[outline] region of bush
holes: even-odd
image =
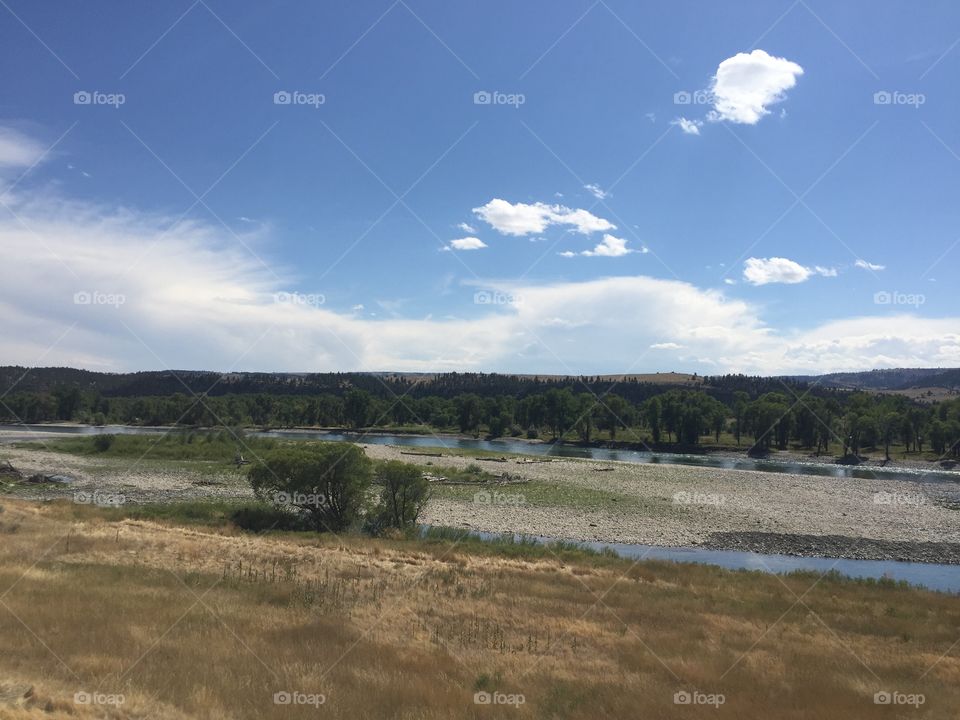
[[[283,509],[272,507],[243,507],[233,512],[230,517],[231,522],[241,529],[259,533],[274,530],[296,531],[309,529],[302,516]]]
[[[371,463],[360,447],[349,443],[319,443],[315,445],[290,446],[267,453],[250,468],[248,476],[256,496],[278,507],[306,517],[311,527],[319,532],[325,530],[337,532],[357,523],[363,517],[371,480]]]
[[[527,439],[539,439],[539,433],[536,427],[531,427],[528,428],[526,435]]]
[[[93,446],[97,452],[105,452],[109,450],[115,441],[115,436],[111,434],[101,434],[94,437],[93,442]]]
[[[417,519],[428,498],[429,485],[419,467],[398,461],[389,461],[379,465],[376,474],[379,481],[384,484],[376,516],[376,529],[381,530],[389,527],[405,530],[415,527]]]

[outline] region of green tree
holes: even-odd
[[[379,465],[376,470],[376,477],[383,484],[378,515],[381,527],[390,527],[403,530],[414,527],[421,511],[428,498],[429,492],[429,485],[419,467],[398,461],[389,461]]]
[[[367,391],[359,389],[351,389],[345,397],[343,413],[346,420],[350,427],[357,429],[367,426],[370,421],[369,414],[370,416],[371,396]]]
[[[358,522],[362,517],[366,508],[368,490],[372,479],[371,462],[359,446],[348,443],[319,443],[311,445],[289,446],[268,452],[249,469],[249,480],[256,496],[277,506],[306,516],[316,531],[340,531]]]

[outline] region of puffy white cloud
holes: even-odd
[[[879,264],[875,264],[862,259],[857,259],[855,263],[855,267],[871,271],[881,271],[885,269],[885,265]]]
[[[826,277],[837,277],[837,269],[820,266],[806,267],[790,259],[778,257],[766,258],[757,258],[751,257],[746,260],[743,275],[744,279],[754,285],[763,285],[772,283],[793,284],[802,283],[814,275],[820,275]]]
[[[803,74],[803,68],[798,64],[787,59],[773,56],[760,49],[756,49],[749,53],[739,53],[721,62],[716,72],[711,89],[714,107],[708,116],[710,120],[722,120],[743,124],[755,124],[770,112],[768,106],[784,100],[786,91],[795,86],[797,77]]]
[[[461,222],[456,226],[461,230],[467,233],[473,234],[477,232],[476,228],[465,222]]]
[[[584,251],[582,254],[586,256],[615,257],[620,257],[634,252],[633,250],[626,247],[627,241],[609,234],[604,234],[602,241],[595,246],[593,250]]]
[[[475,250],[488,247],[483,241],[475,237],[465,237],[463,238],[451,240],[449,247],[455,250]]]
[[[569,225],[577,232],[584,234],[615,229],[615,225],[583,209],[571,209],[561,205],[550,205],[540,202],[532,204],[520,203],[511,203],[502,199],[494,198],[486,204],[472,210],[478,217],[502,234],[520,236],[542,233],[549,225]]]
[[[700,128],[703,124],[703,122],[699,120],[691,120],[684,117],[680,117],[671,122],[672,125],[679,126],[684,133],[694,135],[700,135]]]
[[[30,229],[0,215],[0,241],[5,250],[5,280],[0,286],[0,336],[4,337],[2,363],[82,366],[95,369],[128,370],[170,367],[275,371],[376,370],[472,370],[555,373],[590,373],[682,367],[707,372],[787,373],[918,365],[956,365],[960,359],[960,318],[928,319],[905,315],[837,320],[805,332],[775,331],[764,323],[756,306],[685,282],[636,275],[546,284],[496,282],[481,287],[492,297],[522,298],[522,302],[476,306],[468,301],[475,288],[466,288],[464,301],[476,316],[438,319],[373,318],[347,297],[340,303],[324,287],[298,286],[293,274],[279,266],[269,270],[221,228],[191,221],[171,226],[170,218],[108,209],[53,198],[26,203],[19,199],[15,209]],[[124,296],[122,305],[75,304],[73,294],[83,291]],[[259,253],[266,239],[259,228],[240,237]]]
[[[630,276],[541,284],[502,281],[483,284],[484,296],[517,300],[470,307],[471,317],[405,319],[399,302],[377,301],[394,317],[373,319],[354,298],[333,298],[325,287],[301,286],[291,269],[273,263],[264,251],[269,225],[253,224],[237,238],[217,225],[74,201],[60,196],[18,194],[7,199],[19,219],[0,214],[0,247],[4,248],[4,282],[0,284],[0,335],[4,340],[1,363],[29,365],[61,365],[112,370],[156,369],[165,367],[275,371],[385,370],[456,370],[589,374],[679,366],[703,372],[805,373],[878,367],[960,365],[960,317],[925,318],[904,314],[834,320],[806,331],[773,330],[764,323],[756,306],[683,281]],[[780,278],[818,272],[781,258],[755,259],[759,271],[780,264]],[[605,237],[598,247],[627,249]]]

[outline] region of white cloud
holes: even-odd
[[[464,250],[462,251],[482,249],[488,246],[478,238],[474,237],[466,237],[464,238],[451,240],[449,247],[455,250]]]
[[[584,185],[584,188],[599,200],[603,200],[608,196],[607,192],[602,189],[598,184],[594,183]]]
[[[691,120],[684,117],[680,117],[671,122],[671,125],[679,126],[684,133],[694,135],[700,135],[700,128],[703,124],[703,122],[699,120]]]
[[[875,264],[862,259],[857,259],[855,263],[855,267],[871,271],[880,271],[885,270],[886,266],[881,264]]]
[[[336,297],[329,288],[298,285],[296,276],[264,255],[269,271],[220,227],[195,221],[171,225],[172,218],[92,206],[55,197],[15,203],[14,209],[32,230],[0,215],[0,244],[5,250],[5,281],[0,286],[0,336],[4,337],[3,363],[77,366],[111,370],[157,369],[166,367],[276,371],[373,370],[469,370],[584,374],[621,371],[635,362],[638,348],[659,347],[642,370],[682,367],[703,372],[759,372],[773,374],[904,366],[960,365],[960,317],[933,319],[904,315],[837,320],[805,332],[776,331],[763,323],[757,306],[684,282],[633,275],[548,284],[490,282],[484,288],[524,302],[478,308],[469,301],[475,288],[468,288],[464,301],[477,315],[469,319],[405,319],[401,303],[390,303],[391,318],[373,317],[355,307],[340,314],[329,307],[350,304],[350,297]],[[125,295],[122,307],[75,304],[72,295],[82,290]],[[326,304],[276,302],[276,292],[295,289],[326,296]],[[259,254],[267,239],[258,226],[241,238]],[[611,308],[641,308],[643,312],[611,312]]]
[[[561,205],[549,205],[539,202],[532,204],[518,203],[514,204],[502,199],[494,198],[486,204],[472,210],[478,217],[501,233],[507,235],[522,236],[542,233],[549,225],[569,225],[577,232],[584,234],[615,229],[615,225],[583,209],[571,209]]]
[[[461,230],[467,233],[475,234],[477,232],[476,228],[465,222],[461,222],[456,226]]]
[[[806,267],[790,259],[778,257],[766,258],[757,258],[751,257],[746,260],[743,275],[744,279],[754,285],[763,285],[772,283],[793,284],[802,283],[814,275],[820,275],[826,277],[837,277],[837,269],[818,266],[812,268]]]
[[[10,127],[0,126],[0,172],[6,169],[30,167],[39,161],[48,149],[34,139]]]
[[[583,251],[582,256],[622,257],[635,251],[626,247],[627,241],[609,234],[604,234],[602,241],[595,246],[593,250]]]
[[[561,255],[560,256],[569,258],[576,257],[577,253],[576,253],[572,251],[563,251],[557,254]]]
[[[391,370],[403,371],[452,370],[589,374],[620,371],[635,364],[638,347],[656,349],[655,356],[638,371],[674,366],[698,371],[780,374],[912,366],[955,366],[960,364],[960,317],[926,318],[911,314],[836,319],[804,331],[771,328],[764,323],[756,306],[686,282],[630,275],[550,284],[491,282],[482,288],[524,301],[478,308],[464,298],[475,317],[406,319],[403,301],[377,301],[392,317],[361,315],[362,304],[340,313],[329,307],[350,307],[350,297],[334,297],[332,289],[310,286],[265,253],[268,230],[257,224],[241,234],[242,243],[218,225],[90,204],[52,195],[19,196],[7,199],[20,220],[0,214],[0,247],[4,247],[4,282],[0,284],[0,337],[4,337],[3,364],[70,366],[121,371],[172,367],[272,371]],[[120,306],[75,303],[77,292],[123,295]],[[814,272],[787,259],[752,260],[785,264],[781,277]],[[611,312],[611,308],[640,308],[643,312]]]
[[[749,53],[739,53],[719,64],[711,89],[714,107],[707,118],[717,121],[722,120],[743,124],[755,124],[770,112],[766,107],[785,100],[785,91],[795,86],[797,77],[804,73],[800,65],[784,58],[774,57],[759,48]]]

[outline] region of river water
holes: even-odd
[[[293,440],[341,441],[420,448],[484,450],[496,453],[538,455],[653,464],[669,464],[842,478],[879,478],[908,481],[933,481],[960,483],[960,472],[856,467],[826,463],[768,460],[748,458],[619,450],[529,442],[513,439],[484,440],[444,436],[396,435],[384,433],[358,433],[303,430],[250,431],[251,436]],[[942,564],[804,557],[692,548],[678,548],[585,541],[584,546],[596,549],[608,547],[625,557],[703,563],[731,569],[744,569],[778,573],[805,571],[823,573],[832,570],[851,577],[879,579],[885,577],[945,592],[960,593],[960,566]],[[37,439],[39,433],[70,435],[119,434],[163,434],[170,428],[130,426],[103,426],[16,425],[2,437],[7,442]],[[546,542],[553,538],[536,538]]]

